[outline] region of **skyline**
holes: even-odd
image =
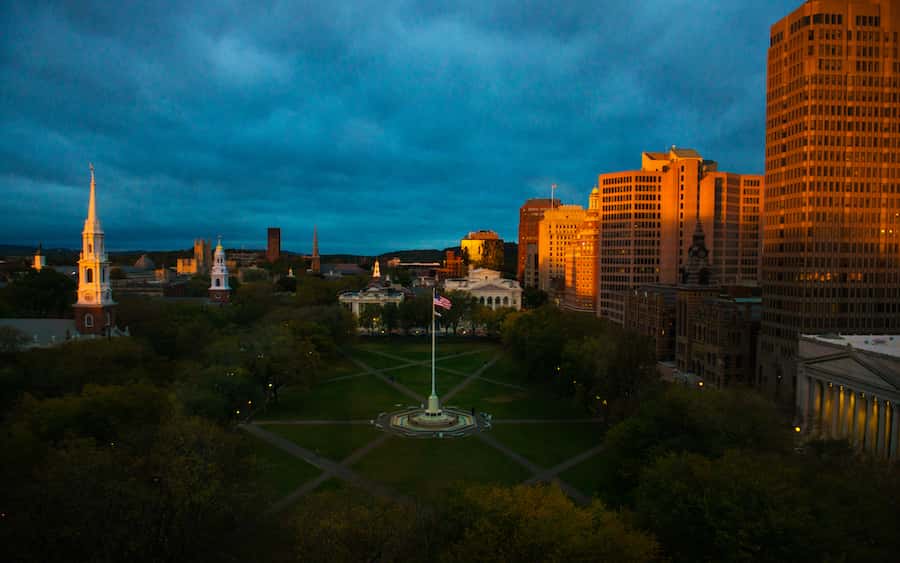
[[[0,189],[5,201],[0,243],[76,247],[89,186],[88,161],[96,165],[99,204],[111,250],[187,248],[195,238],[222,234],[228,247],[264,247],[266,227],[281,226],[284,248],[307,253],[317,224],[323,253],[375,254],[405,248],[453,247],[470,230],[493,229],[506,241],[515,241],[519,206],[529,197],[547,197],[554,182],[564,203],[585,204],[599,173],[639,169],[641,151],[665,150],[673,144],[696,149],[731,173],[763,173],[766,63],[769,26],[796,7],[796,1],[763,5],[720,5],[716,2],[614,2],[601,7],[585,3],[554,10],[547,2],[522,15],[516,3],[439,8],[382,3],[247,10],[219,5],[144,9],[114,6],[37,8],[17,2],[0,14],[7,33],[0,41],[0,128]]]

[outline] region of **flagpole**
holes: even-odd
[[[436,396],[435,387],[435,289],[433,286],[432,291],[432,325],[431,329],[432,335],[432,364],[431,368],[432,384],[431,396]]]

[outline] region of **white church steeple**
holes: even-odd
[[[217,246],[214,253],[213,262],[210,274],[211,280],[211,284],[209,288],[210,299],[217,302],[228,302],[231,289],[229,285],[229,277],[227,268],[225,251],[221,243],[221,236],[219,236]]]
[[[84,225],[82,240],[82,250],[78,264],[79,271],[77,301],[75,305],[76,323],[78,331],[84,334],[101,333],[109,326],[110,330],[114,325],[113,307],[115,303],[112,298],[109,276],[110,266],[105,248],[104,240],[105,236],[97,214],[96,203],[96,189],[93,164],[90,164],[91,180],[88,213]]]

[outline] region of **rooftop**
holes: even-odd
[[[806,338],[810,340],[837,346],[849,346],[855,349],[870,352],[872,352],[896,358],[900,358],[900,335],[866,335],[854,334],[850,335],[836,334],[821,334],[819,335],[802,335],[801,338]]]

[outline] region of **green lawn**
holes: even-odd
[[[264,427],[268,431],[279,435],[330,460],[338,462],[342,461],[354,451],[370,442],[383,433],[372,425],[287,425],[275,424]]]
[[[385,443],[371,452],[352,468],[372,479],[383,483],[401,492],[426,500],[435,500],[459,482],[516,484],[530,476],[526,470],[475,437],[444,439],[424,439],[392,437]]]
[[[504,354],[493,364],[489,370],[482,374],[483,377],[516,385],[524,386],[528,385],[527,379],[515,363],[508,355]]]
[[[408,405],[413,401],[372,375],[366,375],[350,379],[332,382],[321,382],[308,392],[286,389],[280,395],[280,403],[269,407],[267,412],[258,416],[256,420],[319,419],[331,420],[372,419],[379,413],[394,410],[396,404]]]
[[[473,372],[480,368],[492,358],[498,351],[485,351],[469,355],[443,360],[439,358],[435,364],[439,367],[444,367],[468,374]]]
[[[359,347],[357,347],[349,351],[350,355],[363,362],[373,369],[381,369],[390,368],[397,365],[401,365],[405,362],[396,359],[390,358],[380,355]]]
[[[594,447],[602,441],[603,428],[601,424],[583,423],[511,424],[505,425],[501,423],[493,426],[490,432],[502,443],[539,466],[549,469],[584,451]]]
[[[325,359],[321,371],[320,380],[324,381],[330,379],[360,373],[364,371],[363,369],[348,358],[342,356],[336,359]]]
[[[474,380],[449,401],[463,408],[469,408],[473,406],[478,410],[490,413],[495,418],[567,419],[587,416],[578,408],[573,406],[570,399],[561,399],[539,387],[530,387],[524,390],[498,385],[484,380]]]
[[[288,494],[306,482],[318,476],[320,472],[319,469],[255,437],[248,436],[256,458],[256,463],[259,470],[261,485],[265,498],[270,502],[274,501]]]
[[[602,452],[577,465],[560,474],[560,478],[576,487],[584,493],[590,496],[599,496],[599,476],[601,473],[601,467],[606,461],[603,457]]]
[[[396,382],[426,397],[430,394],[431,386],[431,373],[430,366],[410,366],[408,367],[390,371],[385,373],[386,377],[394,377]],[[459,383],[465,379],[461,376],[438,370],[436,373],[436,383],[438,394],[444,394]]]

